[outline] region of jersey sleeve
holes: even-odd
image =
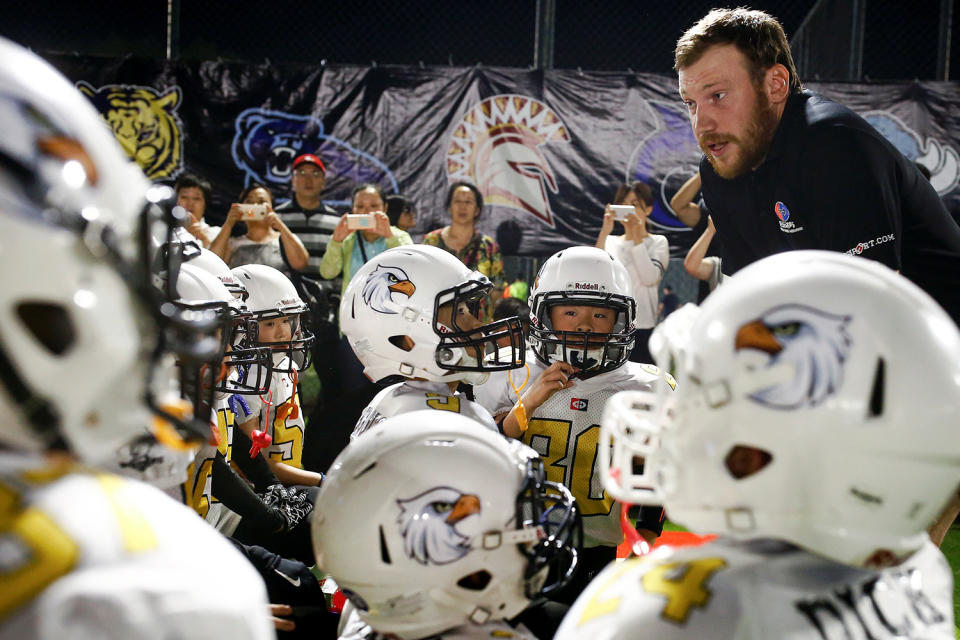
[[[508,372],[494,372],[486,383],[474,387],[475,402],[489,412],[493,417],[507,412],[511,409],[516,401],[516,395],[513,391],[507,376]],[[518,387],[522,383],[526,373],[520,373],[520,380],[514,380]],[[535,374],[531,371],[531,377]]]

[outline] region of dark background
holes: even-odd
[[[457,65],[534,66],[538,6],[546,12],[547,0],[413,1],[351,0],[347,2],[324,2],[316,0],[278,0],[270,3],[227,0],[106,0],[98,1],[31,0],[5,4],[0,34],[41,52],[166,58],[168,7],[174,18],[174,57],[192,59],[320,63]],[[781,20],[796,51],[799,45],[813,55],[813,64],[800,66],[803,79],[958,79],[960,58],[953,50],[942,55],[944,60],[938,76],[938,44],[942,9],[953,7],[953,0],[914,0],[910,2],[871,0],[792,0],[724,3],[716,0],[661,0],[584,2],[580,0],[553,0],[554,68],[672,73],[672,48],[679,34],[714,6],[745,4],[770,12]],[[862,28],[862,62],[852,75],[847,68],[853,38],[851,15],[860,17]],[[956,12],[944,19],[950,34],[960,26]],[[808,16],[807,40],[795,37]]]

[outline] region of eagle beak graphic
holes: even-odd
[[[775,339],[772,332],[760,321],[754,321],[742,326],[738,331],[735,338],[735,349],[738,350],[746,348],[750,348],[760,350],[772,355],[777,353],[782,350],[782,346]]]
[[[454,525],[460,521],[473,514],[481,512],[481,504],[477,496],[470,494],[465,494],[460,497],[447,517],[445,521],[448,525]]]
[[[410,298],[415,291],[415,286],[410,280],[404,280],[387,287],[392,292],[399,292],[404,294]]]

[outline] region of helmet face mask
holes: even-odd
[[[433,317],[435,332],[440,338],[436,351],[436,363],[438,367],[450,371],[468,371],[488,373],[516,368],[524,360],[525,342],[520,321],[515,317],[482,324],[475,317],[481,311],[482,303],[489,294],[492,284],[484,278],[470,281],[439,292],[435,298]],[[458,325],[461,309],[470,315],[472,327]],[[500,341],[504,341],[506,345],[500,346]]]

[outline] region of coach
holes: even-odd
[[[674,55],[681,96],[688,109],[693,131],[704,154],[700,167],[705,213],[711,215],[723,248],[722,263],[726,276],[769,254],[796,249],[822,249],[844,252],[880,261],[914,281],[943,306],[955,321],[960,321],[960,230],[927,180],[885,138],[851,110],[801,87],[784,31],[777,20],[764,12],[741,9],[714,9],[679,38]]]

